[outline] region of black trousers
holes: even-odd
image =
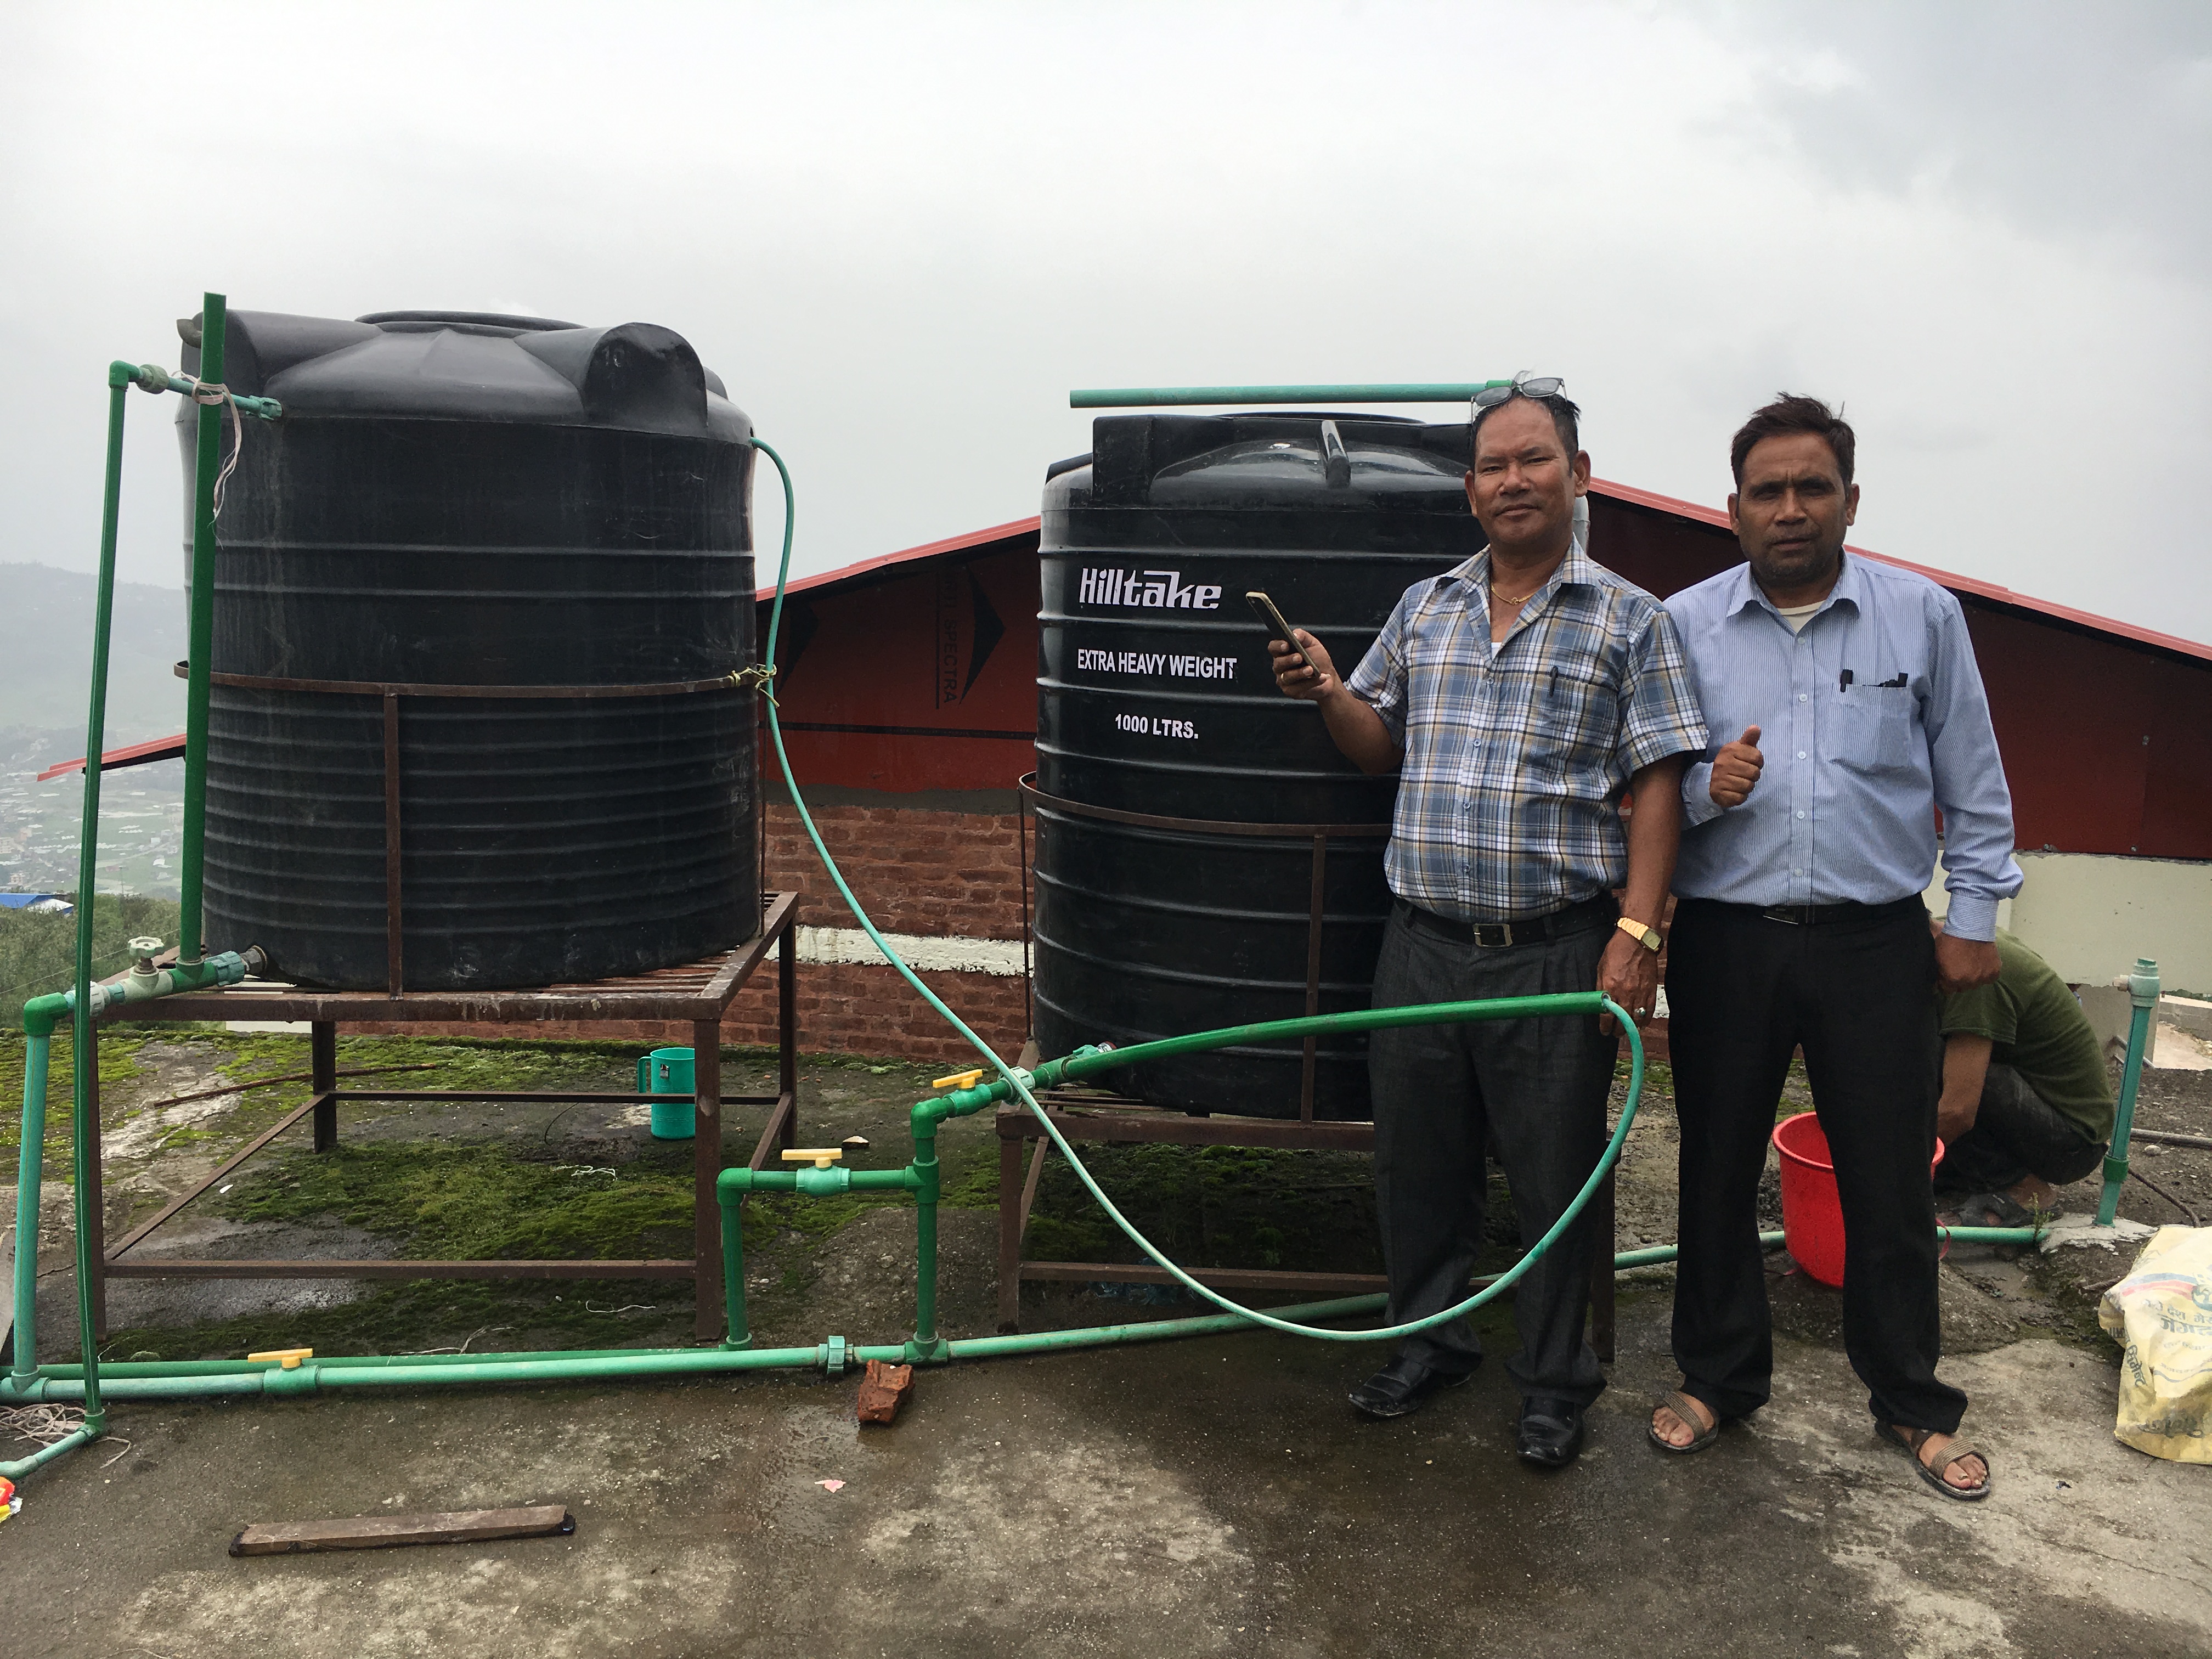
[[[1606,1109],[1619,1041],[1587,1016],[1378,1030],[1370,1037],[1379,1218],[1389,1284],[1389,1323],[1434,1314],[1465,1298],[1482,1240],[1486,1184],[1486,1144],[1493,1135],[1510,1186],[1523,1240],[1532,1243],[1553,1224],[1593,1170],[1607,1142]],[[1375,979],[1374,1006],[1591,990],[1612,928],[1601,914],[1561,937],[1491,950],[1439,935],[1401,903],[1394,908]],[[1583,1330],[1594,1239],[1586,1212],[1516,1285],[1515,1316],[1522,1348],[1507,1367],[1522,1395],[1589,1404],[1606,1385]],[[1470,1370],[1482,1357],[1478,1339],[1462,1319],[1407,1338],[1401,1351],[1445,1370]]]
[[[2009,1066],[1992,1063],[1988,1068],[1973,1127],[1948,1146],[1936,1177],[1938,1192],[1956,1195],[2003,1190],[2033,1175],[2058,1186],[2082,1179],[2100,1167],[2107,1146],[2090,1139],[2074,1121],[2045,1103],[2020,1073]]]
[[[1679,1256],[1673,1328],[1674,1352],[1691,1395],[1726,1417],[1753,1412],[1769,1399],[1772,1366],[1771,1327],[1756,1212],[1757,1192],[1790,1056],[1802,1046],[1815,1105],[1835,1165],[1846,1235],[1843,1323],[1846,1351],[1878,1419],[1948,1433],[1958,1428],[1966,1398],[1934,1375],[1942,1348],[1936,1280],[1938,1250],[1930,1172],[1940,1079],[1933,944],[1923,904],[1912,899],[1844,919],[1799,926],[1768,919],[1753,908],[1686,898],[1678,903],[1669,943],[1670,1039],[1680,1127]]]

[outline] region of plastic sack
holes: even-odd
[[[2212,1464],[2212,1228],[2164,1226],[2154,1235],[2126,1276],[2107,1291],[2098,1307],[2100,1326],[2124,1346],[2116,1436],[2122,1443],[2154,1456],[2183,1462]]]

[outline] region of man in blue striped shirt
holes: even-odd
[[[1755,1206],[1776,1107],[1793,1053],[1801,1048],[1839,1189],[1845,1232],[1844,1339],[1881,1434],[1912,1452],[1923,1480],[1951,1498],[1978,1499],[1989,1492],[1988,1461],[1956,1437],[1966,1396],[1938,1379],[1937,1240],[1930,1177],[1938,1090],[1937,990],[1953,994],[1996,978],[1996,908],[2022,884],[2013,854],[2010,800],[1971,641],[1958,600],[1923,576],[1844,551],[1858,497],[1852,429],[1815,398],[1786,396],[1755,413],[1733,441],[1731,516],[1747,562],[1671,598],[1717,747],[1687,772],[1668,982],[1680,1142],[1680,1230],[1673,1343],[1685,1382],[1652,1415],[1651,1439],[1664,1450],[1692,1453],[1768,1399],[1773,1355]],[[1939,810],[1950,903],[1942,936],[1931,939],[1922,894],[1934,873]]]
[[[1347,686],[1313,635],[1272,645],[1282,690],[1316,702],[1338,747],[1368,773],[1401,769],[1386,872],[1397,898],[1372,994],[1376,1007],[1601,988],[1641,1022],[1656,1002],[1656,927],[1680,833],[1679,775],[1706,743],[1678,638],[1657,601],[1594,562],[1573,538],[1574,504],[1589,478],[1572,404],[1542,380],[1522,385],[1474,420],[1468,494],[1489,547],[1453,571],[1409,588]],[[1394,1324],[1440,1312],[1463,1299],[1483,1237],[1486,1141],[1495,1137],[1528,1241],[1549,1231],[1601,1155],[1618,1037],[1594,1016],[1377,1030],[1370,1042],[1377,1192]],[[1522,1346],[1508,1368],[1523,1398],[1518,1455],[1539,1466],[1563,1466],[1580,1449],[1583,1412],[1605,1384],[1583,1329],[1594,1236],[1578,1223],[1522,1279],[1514,1309]],[[1462,1319],[1416,1335],[1352,1400],[1370,1416],[1396,1417],[1473,1370],[1481,1349]],[[1626,789],[1636,805],[1626,829],[1617,804]]]

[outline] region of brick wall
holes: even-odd
[[[812,808],[817,826],[854,890],[878,927],[886,933],[1018,940],[1022,932],[1020,830],[1015,814],[834,805]],[[967,1060],[974,1052],[888,965],[800,963],[797,969],[798,1036],[801,1049],[948,1061]],[[772,804],[767,808],[766,886],[801,894],[798,921],[809,927],[854,928],[859,925],[830,883],[791,806]],[[1027,1035],[1024,981],[1019,977],[975,972],[927,972],[922,980],[1006,1058],[1018,1054]],[[559,1021],[513,1025],[360,1026],[359,1030],[635,1041],[646,1047],[690,1043],[691,1028],[681,1023],[632,1021],[585,1025]],[[776,1036],[776,969],[771,957],[732,1004],[722,1029],[728,1042],[773,1044]]]
[[[1014,815],[842,805],[812,808],[817,828],[855,894],[878,926],[885,932],[1018,940],[1022,936],[1020,827]],[[806,926],[857,927],[823,870],[792,807],[771,803],[767,811],[766,887],[800,892]]]

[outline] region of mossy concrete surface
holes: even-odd
[[[2212,1650],[2212,1485],[2116,1444],[2109,1345],[2081,1322],[2103,1268],[1962,1250],[1943,1269],[1948,1375],[1974,1395],[1968,1430],[1992,1455],[1999,1489],[1984,1506],[1947,1504],[1876,1441],[1841,1351],[1837,1297],[1770,1257],[1780,1359],[1775,1403],[1697,1459],[1663,1458],[1642,1438],[1652,1393],[1669,1384],[1667,1270],[1624,1276],[1619,1359],[1577,1466],[1550,1478],[1513,1462],[1511,1389],[1495,1364],[1415,1416],[1382,1425],[1356,1419],[1343,1397],[1383,1353],[1257,1334],[925,1370],[897,1425],[862,1431],[853,1420],[854,1379],[778,1373],[682,1384],[336,1395],[292,1402],[115,1406],[110,1440],[31,1479],[25,1512],[2,1529],[11,1652],[382,1656],[431,1653],[824,1654],[1767,1656],[1957,1659],[2193,1655]],[[346,1107],[337,1153],[308,1152],[304,1125],[142,1248],[210,1255],[682,1255],[689,1230],[689,1146],[653,1141],[643,1108],[384,1103]],[[664,1283],[549,1285],[116,1282],[108,1356],[208,1357],[302,1343],[330,1354],[689,1343],[689,1289]],[[1121,1147],[1092,1159],[1107,1188],[1186,1260],[1245,1266],[1371,1266],[1373,1205],[1359,1158]],[[166,1030],[105,1043],[111,1239],[306,1097],[296,1084],[156,1109],[170,1095],[307,1069],[302,1038]],[[755,1332],[769,1344],[898,1340],[912,1326],[913,1208],[904,1202],[783,1199],[747,1206],[747,1271]],[[229,1560],[223,1547],[247,1522],[555,1501],[578,1516],[574,1537],[356,1555]],[[635,1076],[629,1047],[345,1042],[341,1066],[433,1065],[389,1086],[625,1090]],[[985,1117],[946,1126],[942,1310],[950,1334],[988,1332],[995,1310],[996,1136]],[[810,1055],[801,1084],[804,1141],[867,1138],[862,1168],[905,1161],[907,1109],[934,1068]],[[1670,1238],[1675,1127],[1660,1070],[1620,1176],[1620,1245]],[[64,1093],[48,1146],[42,1348],[58,1359],[73,1348]],[[1176,1295],[1058,1285],[1024,1292],[1026,1328],[1139,1320],[1196,1310]],[[1030,1254],[1124,1255],[1054,1159],[1041,1190]],[[2211,1087],[2160,1103],[2159,1125],[2203,1133]],[[767,1092],[773,1057],[726,1054],[729,1092]],[[1488,1250],[1502,1264],[1519,1243],[1500,1181]],[[762,1126],[754,1109],[730,1112],[726,1156],[741,1160]],[[1509,1335],[1504,1304],[1480,1321],[1493,1353]]]

